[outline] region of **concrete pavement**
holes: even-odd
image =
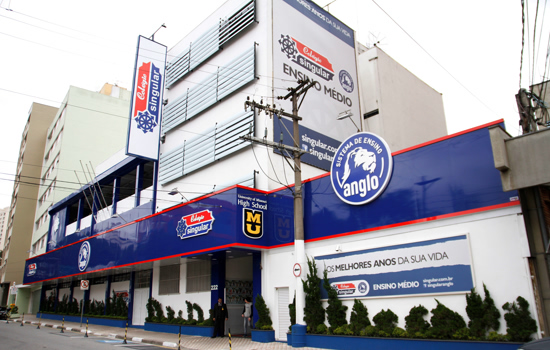
[[[127,342],[141,343],[145,343],[174,348],[178,348],[178,335],[176,334],[146,331],[142,329],[129,327],[127,331],[126,338]],[[182,335],[180,345],[181,349],[203,350],[222,350],[229,349],[229,340],[227,336],[223,338],[214,338],[195,336]],[[232,337],[232,349],[241,350],[288,350],[294,348],[283,342],[263,343],[253,342],[250,338],[236,337]],[[43,319],[39,320],[35,315],[26,315],[10,320],[9,323],[15,322],[19,327],[23,321],[23,327],[28,327],[30,332],[35,331],[40,321],[40,328],[47,327],[61,331],[62,323],[61,321]],[[88,335],[102,336],[119,339],[125,339],[125,328],[120,328],[95,325],[88,325]],[[64,322],[64,332],[80,332],[84,337],[86,330],[85,318],[81,327],[80,323]],[[302,347],[303,350],[319,350],[319,348]]]

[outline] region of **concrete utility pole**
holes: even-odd
[[[303,119],[298,116],[298,111],[301,105],[298,102],[299,97],[306,94],[309,89],[313,87],[316,83],[315,81],[305,81],[299,80],[297,88],[288,88],[289,92],[286,96],[281,96],[277,99],[291,100],[292,104],[292,114],[287,113],[280,109],[280,110],[251,101],[245,101],[245,108],[250,107],[272,113],[279,117],[284,116],[291,118],[293,121],[293,138],[294,144],[292,148],[281,143],[276,143],[250,136],[243,137],[244,139],[271,147],[291,151],[293,155],[294,185],[294,229],[295,255],[296,263],[301,265],[302,271],[306,265],[303,220],[303,203],[302,192],[301,163],[300,159],[301,155],[308,152],[302,150],[299,144],[300,136],[298,122]],[[301,275],[296,278],[296,324],[304,325],[305,294],[304,294]]]

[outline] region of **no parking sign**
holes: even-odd
[[[83,290],[88,290],[89,288],[89,280],[81,280],[80,285],[80,289]]]

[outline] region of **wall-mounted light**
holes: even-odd
[[[346,111],[342,112],[338,114],[337,120],[342,120],[348,118],[349,118],[357,129],[357,132],[360,132],[360,129],[353,120],[353,118],[350,118],[354,115],[353,114],[350,109]]]

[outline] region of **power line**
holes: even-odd
[[[395,20],[374,0],[372,0],[374,4],[378,6],[399,28],[417,45],[438,65],[452,78],[461,86],[472,96],[476,99],[489,110],[496,115],[499,115],[488,106],[479,98],[463,84],[440,63],[418,42]]]

